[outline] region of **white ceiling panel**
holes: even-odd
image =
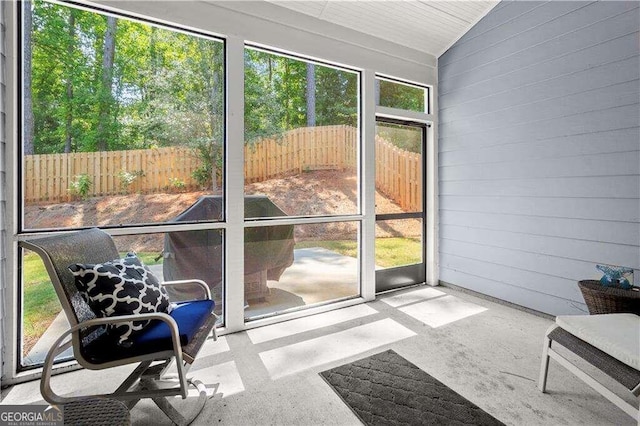
[[[274,3],[287,3],[286,7],[293,10],[312,16],[316,17],[320,17],[322,13],[326,6],[326,1],[283,1],[271,2]]]
[[[443,1],[421,0],[307,0],[303,1],[291,0],[268,0],[270,3],[366,34],[427,53],[435,56],[439,56],[490,10],[496,5],[499,1]]]

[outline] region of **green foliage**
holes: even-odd
[[[194,154],[201,162],[200,166],[192,172],[192,176],[197,183],[203,188],[212,187],[213,191],[218,188],[218,183],[222,180],[223,162],[223,150],[222,145],[212,140],[200,140],[193,148]],[[212,180],[214,175],[217,177],[215,182]]]
[[[115,52],[110,90],[103,85],[103,51],[107,29],[106,15],[41,0],[34,0],[32,4],[33,27],[32,36],[32,96],[34,116],[34,153],[91,152],[99,149],[118,150],[173,146],[190,146],[195,148],[204,164],[195,177],[202,186],[213,182],[212,175],[220,176],[221,146],[224,139],[224,46],[221,42],[119,18],[115,30]],[[306,126],[307,110],[307,62],[253,49],[245,49],[245,142],[250,143],[259,138],[276,136],[294,128]],[[358,112],[357,73],[315,64],[315,99],[316,125],[356,125]],[[106,147],[99,146],[104,138],[108,134]]]
[[[121,190],[125,193],[130,185],[137,179],[145,175],[144,170],[138,170],[130,172],[125,170],[121,170],[118,174],[120,185]]]
[[[345,124],[346,125],[357,126],[357,113],[358,97],[357,78],[356,74],[327,67],[316,66],[316,100],[317,118],[316,125],[320,126]]]
[[[422,130],[418,128],[388,123],[377,123],[376,130],[377,135],[401,149],[407,151],[418,153],[422,153]]]
[[[421,112],[425,112],[425,89],[410,86],[385,80],[377,80],[379,83],[379,90],[380,94],[379,105],[396,108]]]
[[[186,188],[186,183],[182,180],[178,178],[169,177],[169,186],[175,190],[179,191],[180,192],[184,191]]]
[[[108,102],[108,116],[102,127],[102,133],[108,135],[106,150],[139,149],[162,146],[188,145],[201,138],[215,138],[219,140],[222,133],[223,101],[223,46],[221,42],[209,40],[124,19],[117,20],[111,93],[105,92],[101,81],[103,47],[106,28],[106,17],[97,13],[79,10],[63,5],[33,0],[32,63],[33,74],[31,95],[34,113],[34,153],[89,152],[98,150],[100,106]]]
[[[306,62],[252,49],[245,49],[245,141],[249,144],[262,137],[272,137],[293,129],[306,126],[307,105],[306,100]],[[316,126],[333,125],[357,125],[358,100],[357,89],[357,74],[315,64]]]
[[[71,181],[69,188],[70,193],[75,196],[79,197],[82,199],[86,199],[91,189],[92,183],[88,174],[82,174],[74,176],[74,181]]]
[[[275,69],[278,65],[277,57],[267,53],[250,49],[245,49],[245,110],[244,114],[245,128],[245,141],[250,143],[259,138],[279,134],[287,130],[282,121],[283,109],[279,104],[274,88],[276,76]]]

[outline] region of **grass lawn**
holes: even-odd
[[[27,253],[24,258],[23,269],[24,284],[23,313],[23,320],[24,328],[23,332],[25,351],[27,352],[48,327],[57,314],[61,311],[61,307],[42,261],[35,253]],[[376,265],[383,267],[390,267],[411,264],[420,262],[422,250],[420,239],[400,238],[378,238],[376,242]],[[296,244],[295,249],[319,247],[351,257],[357,257],[357,242],[350,240],[332,240],[328,241],[303,241]],[[151,265],[160,263],[161,259],[156,262],[157,252],[137,253],[144,264]]]
[[[23,335],[25,352],[27,353],[40,336],[45,332],[55,317],[61,310],[61,306],[44,265],[39,256],[33,252],[29,252],[24,256],[23,267],[23,278],[24,282],[23,295]],[[155,260],[158,253],[137,253],[144,264],[152,265],[160,262]]]
[[[23,271],[24,282],[23,297],[23,317],[25,346],[30,346],[28,343],[41,336],[54,318],[61,311],[61,306],[49,278],[43,263],[35,253],[29,253],[24,256]]]
[[[418,238],[407,238],[391,237],[389,238],[378,238],[375,242],[375,249],[376,265],[383,267],[392,267],[420,263],[422,260],[422,251],[421,240]],[[346,256],[357,257],[357,242],[352,240],[330,240],[328,241],[303,241],[296,244],[295,249],[304,248],[319,247],[342,254]]]

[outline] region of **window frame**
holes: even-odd
[[[384,81],[413,88],[424,90],[424,111],[407,110],[400,108],[392,107],[376,104],[376,107],[383,108],[387,108],[396,110],[400,110],[417,114],[425,115],[432,115],[433,107],[432,94],[433,90],[433,86],[409,81],[406,80],[377,73],[376,78],[377,81]],[[403,119],[399,118],[397,119],[401,120]]]
[[[43,0],[43,1],[61,6],[105,16],[109,16],[155,27],[166,30],[221,43],[222,49],[224,82],[222,93],[223,109],[227,103],[227,68],[226,64],[227,50],[227,43],[224,37],[198,29],[134,14],[119,10],[71,1]],[[48,234],[52,232],[87,229],[97,227],[114,233],[111,235],[121,235],[120,230],[127,229],[131,232],[138,232],[149,227],[156,227],[161,230],[166,226],[182,226],[180,225],[170,225],[171,222],[160,222],[105,225],[93,224],[67,228],[26,228],[24,223],[25,205],[24,199],[25,189],[24,162],[24,134],[20,131],[16,148],[19,165],[16,169],[16,177],[18,184],[15,193],[18,199],[16,216],[17,220],[17,233],[30,235],[37,234]],[[16,44],[18,75],[22,76],[24,71],[23,50],[24,36],[23,13],[24,3],[20,2],[16,9],[16,26],[18,33]],[[21,83],[16,85],[17,95],[17,128],[21,130],[24,115],[23,86],[21,77]],[[222,189],[223,207],[226,203],[226,184],[227,148],[225,143],[223,147],[222,169],[223,181]],[[192,230],[187,225],[194,224],[212,224],[223,223],[226,217],[224,212],[220,220],[202,220],[181,222],[184,226],[184,230]],[[222,139],[223,144],[227,137],[226,113],[223,119]]]
[[[439,221],[438,212],[439,208],[438,197],[438,125],[437,102],[437,84],[420,84],[382,74],[376,73],[375,78],[380,78],[412,86],[421,87],[426,90],[425,101],[428,105],[427,112],[422,113],[414,111],[375,105],[375,119],[382,119],[426,124],[426,141],[423,151],[424,158],[423,160],[425,169],[423,178],[424,186],[424,193],[423,204],[426,217],[424,227],[426,234],[424,252],[426,267],[426,285],[437,286],[439,282]]]
[[[324,222],[335,222],[334,218],[341,218],[345,221],[351,221],[355,218],[361,219],[363,215],[362,212],[362,180],[361,176],[362,166],[362,139],[363,141],[361,126],[363,112],[361,103],[362,89],[362,71],[357,69],[320,60],[308,58],[303,55],[289,52],[285,52],[275,48],[271,48],[249,42],[245,42],[245,49],[254,50],[287,58],[307,63],[311,63],[317,65],[354,74],[356,78],[357,106],[356,107],[357,118],[356,122],[357,138],[356,143],[357,147],[356,166],[357,184],[356,211],[352,213],[335,215],[293,216],[287,216],[287,220],[280,217],[250,218],[245,218],[245,223],[258,223],[250,226],[267,226],[268,221],[275,221],[275,223],[292,224],[289,220],[300,220],[299,224],[310,223],[304,220]]]
[[[3,343],[12,346],[14,370],[17,376],[31,376],[35,370],[39,374],[43,364],[24,364],[25,358],[22,353],[24,332],[23,323],[24,304],[23,271],[20,266],[23,258],[22,251],[17,245],[19,241],[29,238],[64,234],[70,232],[97,227],[114,236],[137,235],[183,231],[212,230],[220,230],[225,248],[227,236],[226,215],[227,144],[227,122],[226,118],[227,92],[227,43],[224,37],[196,29],[146,17],[139,16],[122,11],[69,1],[65,2],[51,1],[50,3],[83,11],[122,19],[221,43],[223,60],[223,80],[222,101],[225,111],[222,124],[223,156],[223,184],[222,188],[223,206],[223,217],[219,220],[204,220],[175,223],[168,222],[123,224],[117,225],[84,225],[79,227],[59,228],[26,228],[24,217],[25,210],[24,139],[23,129],[24,105],[22,77],[15,89],[15,129],[21,129],[16,132],[14,152],[10,154],[14,164],[13,185],[13,200],[15,216],[14,233],[12,241],[14,256],[12,280],[15,302],[10,309],[14,312],[12,329],[14,337],[10,340],[3,339]],[[24,39],[23,8],[25,3],[19,2],[14,10],[16,35],[14,42],[16,57],[15,63],[16,75],[21,77],[24,72],[23,47]],[[62,369],[78,367],[72,358],[66,358],[55,361]],[[223,325],[227,309],[226,305],[223,301],[222,311]],[[225,276],[223,272],[223,287],[226,291]]]
[[[369,182],[374,175],[374,156],[370,144],[375,135],[375,115],[428,121],[434,124],[429,131],[428,168],[436,174],[431,181],[430,197],[437,197],[437,59],[433,56],[421,54],[399,56],[397,51],[371,40],[355,38],[341,32],[333,33],[323,21],[309,21],[303,26],[283,15],[282,20],[275,20],[241,3],[228,8],[205,2],[184,2],[178,10],[167,7],[158,8],[151,2],[122,2],[112,6],[106,0],[68,1],[49,0],[58,3],[86,7],[91,4],[104,11],[193,31],[225,40],[225,115],[225,164],[242,164],[243,154],[238,143],[238,135],[243,135],[243,80],[228,77],[243,74],[243,56],[245,43],[261,47],[267,47],[279,53],[300,52],[302,57],[357,70],[361,73],[359,98],[361,151],[359,164],[362,168],[360,186],[361,212],[360,246],[361,264],[361,297],[249,323],[244,322],[242,312],[225,312],[225,327],[219,331],[221,335],[351,306],[375,299],[374,282],[375,188]],[[4,347],[3,370],[3,385],[9,385],[40,378],[39,368],[18,373],[15,354],[17,293],[16,288],[18,269],[17,240],[38,234],[28,233],[19,235],[17,222],[19,201],[16,195],[20,181],[15,177],[19,169],[16,152],[19,135],[17,102],[20,77],[18,70],[22,52],[17,47],[20,34],[15,2],[4,2],[6,33],[6,154],[3,161],[6,166],[6,183],[4,187],[7,213],[5,225],[2,229],[6,235],[6,254],[4,308],[2,343]],[[244,224],[242,204],[232,204],[244,197],[229,191],[240,189],[232,180],[241,178],[243,171],[226,168],[225,172],[226,223],[179,225],[189,229],[220,228],[225,230],[225,281],[241,280],[243,272],[243,248],[241,243]],[[375,101],[375,79],[379,76],[397,76],[401,81],[414,82],[430,88],[430,115],[377,107]],[[428,212],[428,229],[434,240],[427,248],[430,257],[437,261],[437,218]],[[126,229],[112,228],[107,231],[113,235],[135,232],[161,232],[166,225],[159,224],[152,230],[137,225]],[[242,287],[228,286],[225,299],[242,303]],[[437,268],[432,268],[426,282],[437,286]],[[57,366],[57,372],[80,368],[72,362]],[[432,203],[429,210],[437,210],[437,203]]]
[[[244,45],[245,49],[254,50],[287,58],[307,63],[311,63],[336,70],[352,73],[356,76],[357,111],[357,141],[356,171],[357,183],[356,212],[349,214],[306,216],[271,217],[259,218],[243,218],[243,228],[265,227],[283,225],[300,225],[343,222],[354,222],[358,224],[358,267],[357,276],[358,292],[357,296],[336,299],[307,306],[305,305],[270,314],[266,314],[244,319],[244,329],[247,329],[270,324],[279,318],[294,318],[304,314],[340,304],[350,305],[361,300],[363,293],[363,268],[362,230],[364,217],[362,204],[363,180],[362,174],[363,168],[363,143],[362,120],[363,114],[362,97],[363,89],[362,85],[363,71],[355,68],[307,57],[302,54],[286,51],[246,41]],[[244,193],[244,181],[243,183],[243,197]]]

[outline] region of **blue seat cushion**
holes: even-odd
[[[153,320],[141,332],[134,337],[132,345],[126,348],[116,344],[113,337],[105,333],[90,343],[83,345],[82,354],[90,363],[98,364],[150,353],[173,349],[169,325],[161,320]],[[212,314],[215,304],[213,300],[199,300],[179,303],[174,307],[169,315],[175,320],[178,326],[180,342],[183,346],[188,345],[196,333]]]

